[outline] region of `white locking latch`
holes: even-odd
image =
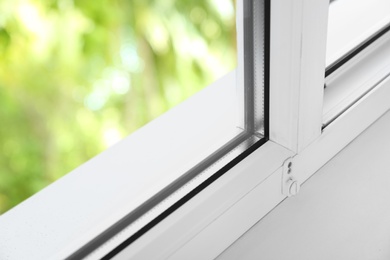
[[[282,184],[282,194],[283,194],[288,197],[294,196],[299,192],[300,188],[300,184],[297,179],[293,176],[293,165],[292,158],[290,158],[285,161],[283,165]]]

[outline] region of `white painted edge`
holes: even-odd
[[[321,135],[324,93],[326,48],[328,14],[329,0],[305,0],[303,9],[301,58],[300,77],[299,101],[297,105],[299,107],[297,152],[300,152]]]
[[[270,139],[294,152],[299,152],[312,142],[321,134],[322,116],[323,92],[324,82],[327,22],[329,0],[300,0],[296,1],[282,0],[271,1],[271,37],[270,94]]]
[[[292,1],[286,0],[271,0],[270,58],[270,83],[269,134],[271,140],[281,145],[294,152],[297,150],[298,126],[299,108],[298,110],[299,94],[300,66],[300,56],[302,25],[303,0]]]

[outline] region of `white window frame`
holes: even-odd
[[[323,117],[324,80],[328,10],[329,0],[271,0],[270,102],[270,140],[260,147],[183,205],[164,218],[139,238],[117,255],[115,259],[214,259],[253,225],[287,197],[282,192],[282,178],[284,161],[292,160],[292,174],[302,184],[321,167],[390,108],[390,77],[386,78],[323,130]],[[31,206],[42,198],[37,197],[23,203],[9,213],[13,220],[0,218],[0,231],[6,223],[12,231],[20,236],[19,241],[24,248],[29,241],[29,232],[40,231],[51,228],[40,222],[27,223],[31,228],[27,231],[24,226],[17,226],[27,213],[31,214]],[[126,239],[128,234],[124,232],[110,240],[88,257],[95,260],[101,258]],[[81,241],[77,241],[73,244],[67,245],[51,259],[60,259],[69,256],[77,247]],[[352,72],[349,85],[355,84]],[[65,178],[72,186],[72,181]],[[56,239],[48,236],[47,240]]]
[[[120,260],[122,255],[129,259],[213,259],[277,205],[287,197],[281,192],[283,162],[293,157],[321,136],[323,94],[328,6],[329,2],[325,0],[314,1],[310,0],[291,1],[287,0],[272,0],[271,4],[270,103],[270,141],[265,144],[200,194],[176,211],[118,255]],[[316,165],[309,175],[313,174],[320,166]],[[300,182],[306,181],[303,177],[297,175]]]
[[[273,0],[271,10],[271,60],[270,141],[234,168],[204,192],[182,207],[125,250],[114,259],[125,257],[137,259],[214,259],[271,210],[287,197],[281,193],[283,164],[287,159],[292,158],[292,171],[296,178],[303,183],[362,132],[390,109],[390,77],[384,80],[346,111],[335,121],[323,130],[322,126],[326,38],[329,0],[319,1],[305,0],[299,1]],[[351,74],[348,88],[360,84],[354,79],[356,75]],[[233,200],[231,192],[242,189],[247,193],[243,196],[238,194]]]

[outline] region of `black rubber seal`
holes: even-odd
[[[264,132],[265,138],[269,139],[269,131],[270,103],[270,59],[271,43],[270,39],[271,39],[270,35],[271,29],[271,0],[265,0],[265,6],[264,10],[265,14],[264,37]]]

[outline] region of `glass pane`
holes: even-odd
[[[333,66],[334,66],[360,46],[366,42],[378,32],[385,28],[390,26],[390,1],[386,0],[336,0],[331,2],[329,9],[328,31],[327,48],[327,54],[326,65],[328,69]]]
[[[12,207],[115,143],[122,138],[173,107],[233,69],[237,66],[236,51],[235,8],[234,0],[216,1],[124,1],[83,1],[61,0],[57,1],[21,0],[21,1],[0,1],[0,102],[2,106],[0,117],[3,126],[0,130],[0,213]]]

